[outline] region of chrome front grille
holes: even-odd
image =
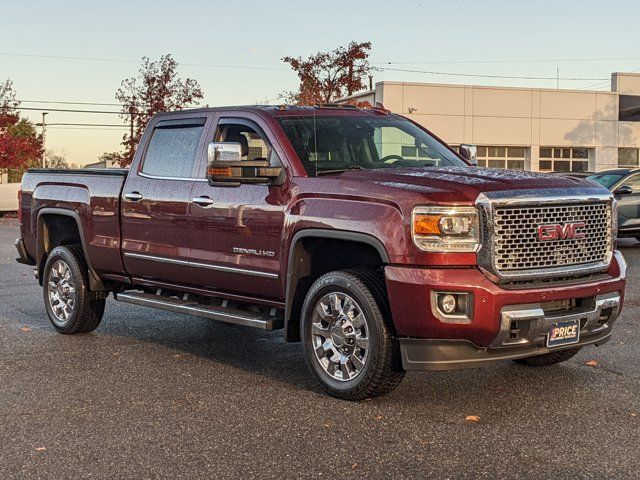
[[[497,271],[512,271],[550,268],[604,262],[610,252],[611,240],[611,208],[606,202],[595,204],[539,206],[499,207],[494,209],[494,265]],[[561,239],[543,241],[538,238],[538,227],[542,225],[563,225],[582,222],[586,225],[579,230],[584,238],[570,239]]]
[[[575,195],[570,189],[565,192],[547,196],[540,196],[541,191],[527,191],[519,197],[508,198],[509,191],[484,194],[477,200],[483,214],[483,245],[478,254],[479,265],[499,281],[512,281],[584,275],[605,270],[613,255],[613,233],[617,220],[613,214],[611,194],[596,191],[593,195]],[[566,230],[560,230],[554,239],[546,240],[540,238],[538,229],[542,226],[563,228],[579,224],[579,235],[565,235]]]

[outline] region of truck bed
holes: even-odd
[[[31,169],[25,173],[22,183],[22,222],[21,231],[28,254],[36,261],[42,254],[43,246],[37,244],[38,232],[50,218],[67,217],[67,222],[74,220],[93,271],[99,275],[119,275],[124,273],[120,250],[121,237],[120,232],[120,197],[128,171],[127,169]],[[75,226],[71,223],[66,223],[64,229],[69,230]]]

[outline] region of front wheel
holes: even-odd
[[[395,388],[404,377],[398,342],[392,337],[383,277],[375,272],[367,270],[332,271],[320,277],[311,287],[307,294],[302,308],[301,323],[302,340],[308,366],[323,388],[333,396],[349,400],[358,400],[386,394]]]
[[[61,333],[66,334],[86,333],[94,330],[99,324],[103,316],[105,305],[105,300],[99,293],[91,292],[89,288],[88,271],[81,246],[57,246],[48,256],[43,275],[43,290],[46,309],[50,320],[56,330]]]

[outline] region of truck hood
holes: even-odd
[[[480,193],[494,191],[534,189],[561,189],[587,187],[597,189],[597,185],[589,181],[575,178],[525,171],[468,167],[435,167],[433,168],[397,168],[370,170],[357,170],[345,172],[339,176],[341,181],[352,185],[359,182],[370,184],[369,192],[378,191],[380,187],[386,187],[396,191],[401,190],[423,195],[436,203],[461,204],[474,202]]]

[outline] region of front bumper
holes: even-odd
[[[616,252],[607,272],[596,276],[562,283],[517,286],[494,284],[477,268],[416,268],[392,266],[384,268],[391,311],[397,336],[399,340],[406,369],[446,369],[478,366],[496,360],[518,358],[547,353],[551,350],[545,346],[546,335],[553,323],[569,320],[580,320],[581,328],[580,343],[552,348],[555,350],[605,342],[611,334],[611,327],[621,310],[624,299],[626,264],[620,252]],[[434,291],[465,292],[471,293],[473,317],[467,322],[449,323],[438,319],[431,308],[431,298]],[[565,300],[576,300],[570,308],[558,309],[557,304]]]
[[[593,309],[580,309],[561,315],[545,313],[541,304],[533,305],[510,306],[502,309],[500,330],[490,347],[479,347],[467,340],[441,340],[406,338],[399,339],[402,353],[403,369],[408,370],[446,370],[479,367],[492,362],[502,360],[509,360],[539,355],[554,351],[592,345],[601,345],[610,339],[613,324],[617,318],[622,307],[620,294],[612,293],[596,297]],[[581,327],[580,342],[550,348],[546,346],[546,336],[556,322],[578,320]]]

